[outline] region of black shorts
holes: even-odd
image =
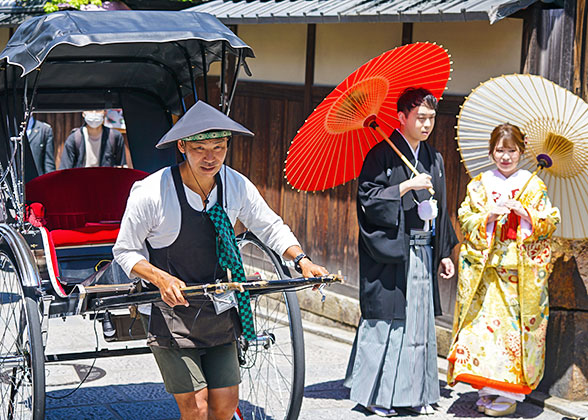
[[[211,389],[228,387],[240,384],[240,369],[237,354],[236,342],[204,349],[187,348],[183,349],[171,349],[151,346],[151,348],[162,375],[166,391],[173,394],[192,392],[207,388]]]
[[[192,392],[207,388],[211,389],[228,387],[237,385],[241,382],[240,375],[240,368],[238,360],[237,341],[228,344],[202,349],[189,348],[181,349],[174,349],[152,346],[150,348],[155,357],[163,379],[166,391],[172,394],[176,394]],[[141,314],[141,321],[147,331],[149,316]]]

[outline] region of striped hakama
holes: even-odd
[[[437,351],[434,318],[432,283],[432,261],[431,232],[411,231],[409,270],[407,275],[406,318],[389,320],[371,319],[361,319],[357,332],[346,374],[344,385],[351,389],[350,399],[366,407],[373,405],[387,408],[398,407],[415,407],[438,402],[440,398],[440,392],[437,368]]]

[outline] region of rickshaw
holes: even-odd
[[[196,101],[200,89],[204,100],[209,103],[207,74],[213,62],[220,62],[220,110],[229,112],[240,70],[250,73],[245,60],[254,56],[250,48],[212,15],[193,12],[128,11],[72,12],[68,10],[30,19],[19,27],[0,56],[0,328],[0,419],[43,419],[45,408],[45,364],[57,361],[136,354],[149,349],[103,349],[92,352],[45,355],[49,318],[82,315],[101,323],[105,336],[114,341],[138,339],[145,337],[132,305],[158,300],[158,293],[140,292],[136,279],[129,279],[113,261],[112,250],[131,185],[149,173],[177,162],[175,150],[155,150],[156,141],[172,126],[173,116],[186,112],[186,97]],[[340,280],[335,276],[311,279],[293,278],[285,262],[247,231],[238,238],[248,282],[201,285],[187,292],[213,299],[223,290],[250,290],[256,333],[255,340],[239,340],[239,358],[242,369],[239,416],[244,419],[297,419],[301,407],[304,383],[304,342],[296,289]],[[38,175],[26,136],[27,122],[33,112],[66,112],[122,108],[134,168],[74,168]]]

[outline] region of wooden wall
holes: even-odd
[[[551,9],[542,7],[541,3],[536,3],[520,13],[524,18],[521,63],[521,72],[526,73],[540,75],[567,89],[572,90],[582,97],[586,83],[581,81],[582,77],[586,72],[582,62],[585,52],[582,47],[583,41],[586,37],[585,30],[585,0],[578,1],[578,17],[576,21],[576,0],[563,0],[564,7]]]

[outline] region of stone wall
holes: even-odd
[[[588,241],[573,241],[556,238],[554,246],[554,270],[549,280],[550,314],[547,333],[546,365],[544,378],[540,384],[539,389],[552,395],[571,400],[588,400],[588,245]]]

